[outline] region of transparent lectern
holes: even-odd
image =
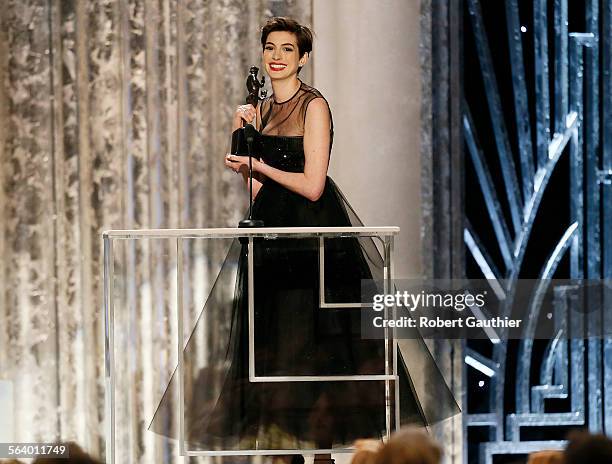
[[[380,408],[379,426],[382,437],[387,437],[400,425],[397,342],[392,329],[385,329],[385,340],[367,341],[366,354],[340,353],[334,334],[351,333],[356,344],[361,343],[357,327],[341,315],[363,310],[367,302],[342,300],[342,291],[331,297],[328,289],[344,278],[329,262],[342,256],[343,243],[373,242],[382,265],[382,289],[389,293],[393,276],[393,243],[399,227],[308,227],[304,228],[255,228],[116,230],[104,232],[104,319],[106,422],[106,463],[129,463],[144,456],[145,462],[176,462],[182,456],[275,455],[353,452],[350,443],[340,446],[317,439],[325,431],[325,399],[338,401],[347,407],[333,417],[333,427],[347,437],[367,429],[358,413],[376,405]],[[269,275],[260,276],[261,262],[283,261],[283,273],[300,272],[306,261],[291,263],[286,256],[302,256],[304,242],[317,252],[307,254],[315,266],[318,292],[315,303],[317,314],[314,322],[282,306],[303,302],[312,286],[297,290],[279,304],[280,295],[265,291]],[[295,422],[305,431],[288,434],[276,424],[275,411],[284,411],[287,401],[306,418]],[[331,335],[327,341],[308,342],[308,335],[318,323]],[[279,315],[262,315],[262,306],[276,303]],[[247,438],[224,431],[250,428],[256,434]],[[345,360],[366,356],[354,373]],[[306,398],[313,390],[324,393],[310,405]],[[283,343],[274,345],[274,330],[283,332]],[[273,254],[281,246],[298,251],[287,254]],[[239,290],[245,302],[244,308],[235,306]],[[251,396],[257,404],[257,412],[249,402]],[[259,433],[252,424],[261,424]]]

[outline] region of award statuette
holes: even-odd
[[[246,103],[257,107],[258,102],[266,97],[267,91],[262,88],[265,82],[265,76],[262,76],[261,81],[258,80],[258,75],[259,69],[255,66],[251,66],[246,82],[246,85],[248,92],[246,99]],[[248,147],[245,135],[244,127],[234,130],[232,135],[231,154],[236,155],[246,155],[248,152]],[[256,141],[255,139],[253,147],[256,147]]]
[[[235,155],[249,155],[249,212],[248,219],[241,220],[238,227],[263,227],[265,223],[261,220],[252,219],[252,207],[253,203],[252,186],[253,179],[252,162],[253,150],[257,145],[259,133],[252,124],[247,125],[234,131],[232,135],[232,142],[231,153]],[[250,69],[246,82],[248,93],[246,103],[256,107],[258,102],[266,97],[266,91],[262,89],[266,79],[263,75],[261,81],[258,80],[258,75],[259,69],[253,65]],[[245,244],[248,240],[245,237],[241,237],[240,241]]]

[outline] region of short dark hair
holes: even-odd
[[[285,17],[273,17],[267,21],[261,30],[261,42],[262,48],[264,48],[269,34],[275,31],[286,31],[295,34],[297,41],[297,45],[300,58],[306,53],[312,52],[313,35],[312,31],[306,26],[301,25],[293,19]]]

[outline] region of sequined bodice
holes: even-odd
[[[272,136],[262,135],[260,143],[260,155],[264,163],[281,170],[291,172],[303,172],[305,161],[303,145],[303,137],[299,136]]]

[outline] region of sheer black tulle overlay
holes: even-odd
[[[184,430],[188,450],[291,449],[326,449],[350,446],[356,438],[381,438],[386,430],[385,381],[309,381],[249,382],[247,247],[234,240],[185,348],[184,399]],[[256,239],[254,245],[254,355],[256,376],[368,375],[385,373],[385,341],[361,339],[359,308],[320,308],[319,239],[303,239]],[[404,341],[399,363],[401,423],[428,425],[444,419],[459,411],[457,405],[425,343],[419,338]],[[361,222],[333,180],[327,176],[323,195],[313,202],[267,179],[254,200],[253,216],[264,221],[266,227],[309,226],[362,226]],[[383,279],[383,260],[372,238],[325,239],[324,291],[326,303],[360,302],[362,279]],[[260,148],[265,163],[286,171],[301,172],[304,165],[302,135],[267,135],[264,127]],[[280,105],[269,99],[262,104],[268,123],[285,114],[281,123],[293,128],[300,126],[290,118],[305,118],[306,104],[321,95],[303,83],[295,97]],[[178,378],[175,372],[160,402],[150,427],[154,431],[176,439]],[[392,411],[395,405],[394,388],[390,381]],[[218,343],[200,342],[213,336]],[[297,105],[291,110],[281,109],[284,105]],[[214,334],[209,329],[218,326]]]

